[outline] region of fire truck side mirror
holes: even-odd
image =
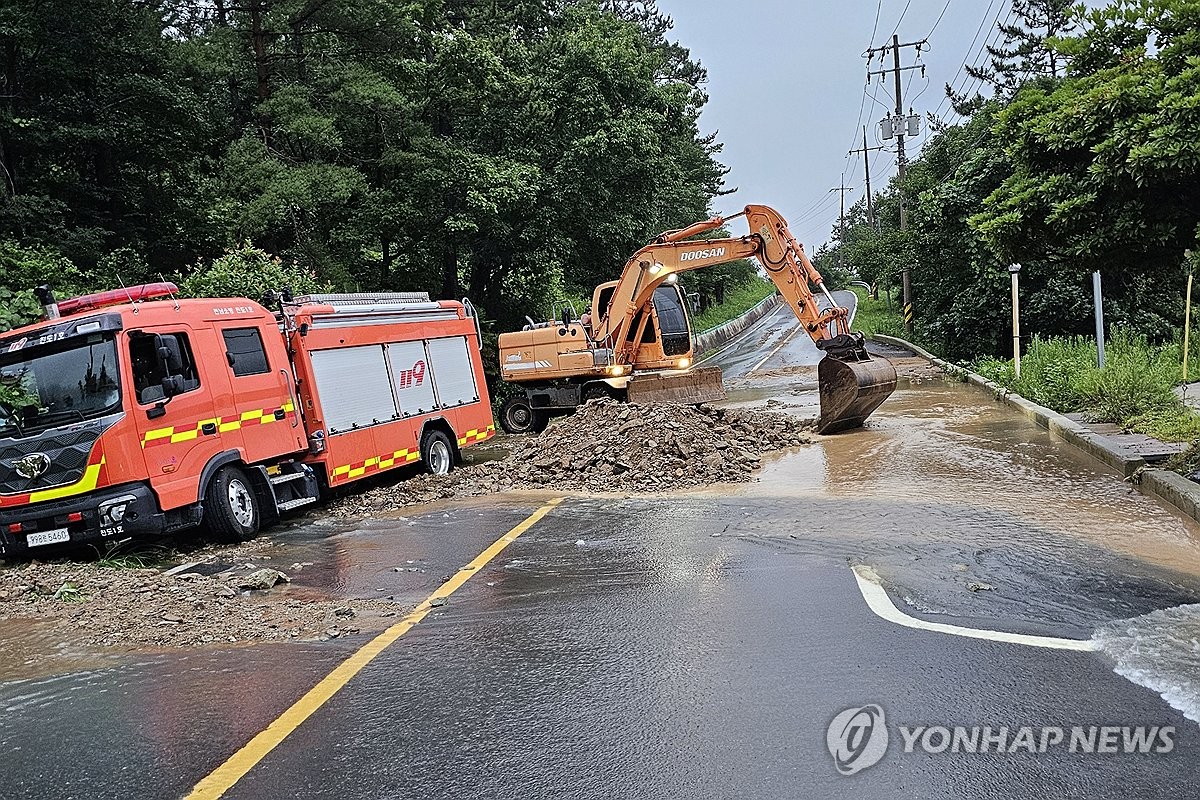
[[[163,393],[165,397],[169,398],[182,393],[184,390],[184,377],[181,375],[168,375],[162,379],[161,384]]]
[[[159,334],[155,336],[156,351],[159,363],[159,369],[162,374],[161,385],[164,397],[169,398],[183,392],[185,388],[184,364],[181,345],[177,336]]]

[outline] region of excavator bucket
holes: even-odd
[[[629,402],[637,404],[664,403],[687,405],[713,402],[725,399],[726,395],[722,383],[722,374],[720,368],[705,368],[676,373],[654,373],[638,375],[632,378],[627,385],[627,397]]]
[[[817,428],[819,434],[829,434],[861,426],[868,416],[893,393],[898,375],[890,362],[880,357],[857,361],[844,361],[827,354],[818,364],[818,373],[821,410]]]

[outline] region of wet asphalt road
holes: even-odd
[[[896,604],[911,615],[969,626],[1084,639],[1102,624],[1200,600],[1198,531],[1034,426],[967,388],[930,384],[901,389],[864,432],[824,440],[769,462],[755,485],[668,497],[569,498],[474,576],[449,601],[385,651],[234,786],[227,797],[441,798],[446,797],[1017,797],[1199,797],[1200,728],[1153,692],[1116,675],[1107,655],[1042,649],[913,630],[879,619],[865,604],[848,565],[866,563],[878,569]],[[330,642],[130,655],[89,669],[0,684],[0,797],[181,797],[368,638]],[[368,598],[384,592],[415,603],[545,500],[531,496],[427,508],[404,520],[301,524],[289,533],[297,559],[318,562],[286,590]],[[1175,748],[1168,754],[905,754],[898,725],[1175,726]],[[839,776],[825,743],[827,724],[843,708],[880,703],[893,727],[884,760],[852,777]],[[801,367],[812,358],[806,338],[780,346],[790,320],[771,316],[721,357],[738,379],[754,382],[748,368],[779,347],[761,372]],[[808,385],[801,369],[780,393],[802,413]],[[395,573],[409,559],[422,565],[423,573]]]

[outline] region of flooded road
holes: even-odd
[[[969,385],[907,380],[863,429],[770,457],[751,484],[669,495],[568,497],[471,575],[450,598],[377,656],[273,748],[251,762],[226,797],[818,797],[1199,796],[1200,737],[1200,529],[1123,482],[1117,475]],[[5,752],[0,797],[182,797],[371,638],[365,635],[328,641],[150,652],[69,653],[0,683],[0,747]],[[307,519],[288,530],[279,562],[311,562],[284,591],[294,598],[390,598],[406,609],[418,604],[549,498],[532,494],[449,502],[384,519]],[[907,752],[899,725],[1054,728],[1172,727],[1173,746],[1168,752]],[[715,359],[732,373],[730,404],[764,402],[804,418],[815,408],[814,349],[806,336],[787,338],[790,317],[769,316]],[[903,628],[869,609],[849,566],[872,566],[898,608],[912,618],[974,629],[1096,641],[1101,652],[1068,652]],[[870,704],[886,709],[892,738],[880,763],[848,778],[837,771],[826,740],[830,720],[844,709]],[[36,659],[64,643],[33,626],[5,629],[7,659]]]

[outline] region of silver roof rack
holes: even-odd
[[[410,303],[430,303],[430,295],[426,292],[367,292],[365,293],[322,293],[303,295],[295,298],[295,302],[328,305],[336,307],[347,306],[390,305]]]

